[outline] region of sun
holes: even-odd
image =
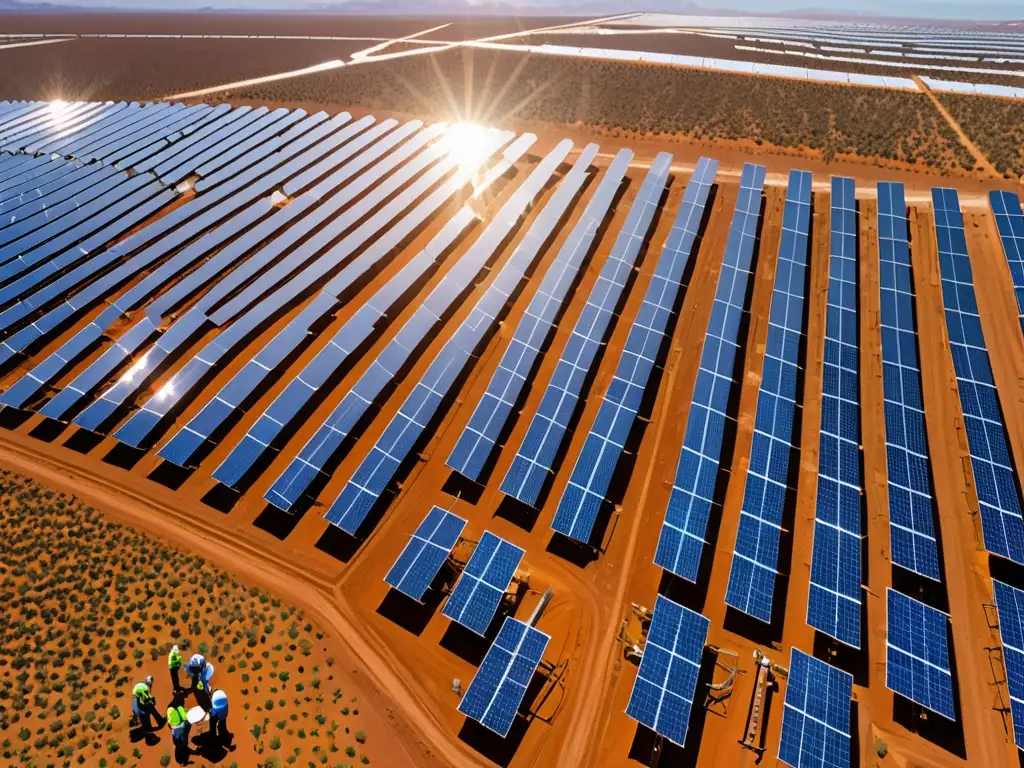
[[[469,122],[458,122],[449,127],[443,137],[443,144],[447,152],[457,163],[460,176],[473,185],[475,193],[477,189],[482,166],[490,155],[493,148],[495,129]]]

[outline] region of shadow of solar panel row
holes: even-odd
[[[506,217],[493,217],[476,241],[449,270],[351,389],[265,494],[266,500],[287,512],[296,502],[339,448],[350,431],[368,410],[454,303],[493,256],[494,251],[511,229]],[[428,245],[423,259],[436,260],[447,246],[447,238],[456,236],[458,231],[443,232]],[[346,340],[354,331],[348,328],[354,319],[336,334],[336,341],[344,340],[346,355],[361,342],[362,337]],[[528,134],[525,141],[516,140],[510,148],[518,158],[536,138]],[[512,210],[521,210],[526,206],[521,197],[514,197],[505,203]],[[416,265],[395,284],[395,289],[403,286],[420,267]],[[460,176],[447,184],[452,193],[466,181]],[[502,136],[495,142],[494,151],[510,137]],[[385,293],[386,301],[393,301],[399,294]],[[223,482],[229,473],[223,472],[216,476]],[[456,217],[465,222],[465,214],[461,212]],[[256,446],[251,444],[246,448],[256,451]],[[386,286],[381,291],[391,292]]]
[[[447,466],[472,480],[478,480],[540,355],[570,288],[575,281],[597,233],[621,184],[633,155],[630,150],[620,150],[603,177],[598,188],[565,241],[541,282],[473,413],[446,462]]]
[[[999,581],[992,579],[998,618],[1000,635],[1014,731],[1014,740],[1018,748],[1024,749],[1024,592]]]
[[[286,152],[257,164],[243,175],[253,178],[249,187],[199,215],[188,218],[171,233],[164,223],[174,212],[151,225],[161,237],[153,245],[125,261],[116,269],[69,298],[65,302],[6,341],[5,346],[12,352],[35,341],[74,314],[100,299],[107,299],[110,306],[58,350],[5,392],[0,402],[20,407],[46,383],[100,338],[121,315],[141,305],[164,284],[197,259],[239,232],[241,228],[252,223],[245,212],[222,224],[232,211],[264,194],[305,166],[323,152],[317,142],[335,128],[347,122],[348,116],[344,112],[329,124],[306,133],[300,130]],[[109,294],[117,285],[171,253],[178,247],[211,228],[211,232],[188,248],[178,252],[117,299],[110,300]],[[134,236],[109,250],[123,253],[133,248]],[[271,209],[265,200],[257,211],[261,214]],[[137,235],[147,241],[146,228]],[[191,206],[187,204],[176,210],[181,211]],[[203,201],[204,195],[191,202]]]
[[[1024,565],[1024,523],[1005,430],[1005,423],[993,377],[979,315],[958,197],[954,189],[933,188],[932,192],[946,322],[982,521],[984,543],[988,551]]]
[[[333,218],[333,230],[340,234],[384,197],[380,194],[368,195],[350,210],[343,210],[371,185],[437,136],[440,130],[429,129],[419,132],[353,182],[337,192],[337,187],[417,131],[421,124],[415,121],[375,142],[390,126],[382,124],[363,133],[344,146],[353,145],[347,156],[360,152],[352,161],[344,164],[325,182],[294,200],[266,221],[276,230],[287,225],[283,232],[257,251],[211,290],[194,308],[202,311],[215,306],[266,266],[277,261],[289,248],[322,223]],[[216,395],[160,451],[161,457],[183,466],[194,452],[220,424],[234,414],[234,408],[269,374],[276,363],[266,363],[276,354],[289,354],[288,340],[301,341],[310,325],[337,305],[332,296],[323,295],[306,308]],[[314,236],[291,253],[276,271],[281,280],[327,245],[331,238]],[[264,241],[267,233],[261,233],[240,252],[229,254],[219,253],[194,274],[203,273],[204,278],[215,275],[244,252]],[[150,314],[158,316],[188,297],[177,286],[150,307]],[[233,309],[215,313],[213,318],[225,322],[259,298],[258,291],[249,291],[242,300],[229,302]],[[421,164],[414,164],[401,178],[410,177]],[[216,263],[225,254],[224,267]],[[339,163],[346,156],[335,153]],[[358,152],[372,142],[368,149]]]
[[[465,520],[435,505],[418,527],[408,543],[383,580],[390,586],[415,600],[420,601],[459,539],[466,524]]]
[[[786,688],[778,759],[794,768],[847,768],[850,764],[852,675],[793,648]]]
[[[550,640],[550,636],[516,619],[508,616],[459,704],[458,711],[478,722],[503,738],[507,736],[534,673]]]
[[[649,378],[661,350],[670,318],[675,312],[683,276],[691,256],[717,169],[717,161],[701,157],[687,186],[680,206],[637,315],[632,325],[612,379],[604,395],[597,415],[576,462],[551,524],[553,530],[583,543],[589,542],[597,516],[606,497],[611,480],[639,410]]]
[[[649,169],[574,327],[547,386],[540,404],[500,486],[501,492],[529,505],[535,505],[552,471],[552,465],[577,406],[582,388],[611,324],[613,315],[621,300],[667,183],[672,157],[669,153],[659,153]]]
[[[952,680],[948,648],[947,627],[949,617],[942,612],[892,589],[887,589],[887,640],[886,687],[950,720],[955,720]]]
[[[990,203],[996,222],[1004,254],[1008,264],[1014,289],[1022,332],[1024,332],[1024,216],[1018,196],[1011,192],[993,190],[990,194]]]
[[[524,554],[524,550],[489,532],[485,531],[473,552],[452,592],[442,610],[442,614],[479,635],[484,635],[500,604],[502,598],[509,587]]]
[[[771,622],[774,590],[795,423],[798,373],[801,366],[800,352],[804,331],[804,304],[807,282],[812,180],[811,172],[793,170],[790,174],[771,303],[765,351],[755,416],[755,425],[739,523],[725,601],[729,605],[766,623]]]
[[[834,176],[832,180],[829,274],[824,345],[818,476],[807,624],[854,648],[859,648],[861,639],[861,487],[858,322],[857,221],[854,179]]]
[[[656,599],[652,618],[638,671],[625,713],[660,735],[681,746],[685,744],[686,737],[710,621],[703,616],[659,594]]]
[[[766,168],[748,163],[743,168],[738,196],[732,219],[708,324],[702,346],[701,359],[674,481],[654,560],[657,565],[690,581],[696,582],[717,479],[728,406],[734,382],[742,369],[742,359],[737,359],[739,334],[744,312],[748,312],[748,284],[757,235]]]
[[[467,318],[443,347],[376,443],[329,508],[325,518],[350,534],[354,535],[432,419],[454,383],[472,357],[474,351],[494,325],[497,317],[538,257],[541,247],[582,184],[590,159],[582,156],[528,230],[515,250],[476,304]],[[564,139],[541,162],[517,191],[522,192],[520,216],[567,155],[573,144]],[[512,225],[514,211],[495,217]],[[496,247],[503,238],[503,234],[490,248]]]
[[[346,264],[347,259],[372,238],[389,228],[402,228],[406,223],[395,221],[426,192],[453,169],[455,163],[448,156],[410,183],[408,179],[442,153],[428,147],[424,161],[419,156],[402,166],[383,183],[378,185],[316,235],[211,315],[215,324],[226,322],[236,312],[245,312],[213,339],[176,374],[160,393],[148,400],[113,436],[121,441],[137,447],[163,419],[221,359],[230,354],[250,333],[264,325],[281,310],[343,263],[345,268],[327,284],[306,315],[325,314],[332,299],[337,299],[331,286],[342,280],[353,282],[374,269],[384,254],[368,248]],[[434,195],[405,215],[414,219],[412,230],[432,214],[457,188],[448,187],[444,196]],[[382,207],[337,243],[304,266],[307,260],[383,202]],[[298,343],[305,326],[293,328],[282,340],[283,345]],[[277,275],[273,283],[265,284],[268,275]],[[293,271],[295,275],[281,283]]]
[[[903,188],[901,184],[883,182],[878,185],[879,202],[878,223],[881,315],[880,322],[891,547],[891,559],[897,565],[934,580],[940,580],[939,560],[933,516],[931,465],[926,437],[921,375],[915,319],[915,298]]]
[[[307,135],[302,123],[288,133],[294,140],[287,149],[261,161],[209,193],[200,195],[143,228],[120,243],[104,251],[0,314],[0,332],[59,297],[66,297],[68,291],[107,265],[120,261],[118,266],[5,340],[0,355],[0,364],[51,332],[54,328],[97,300],[107,297],[115,288],[228,216],[231,212],[269,192],[316,156],[316,148],[308,149],[323,133],[315,129]],[[99,329],[105,330],[122,311],[133,308],[122,298],[101,315]],[[152,282],[144,281],[127,293],[133,299],[141,298]],[[347,119],[347,113],[335,117],[336,125]]]

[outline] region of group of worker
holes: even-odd
[[[220,689],[209,693],[210,683],[214,670],[202,654],[193,654],[184,670],[191,682],[188,688],[182,687],[179,675],[184,664],[178,646],[174,644],[168,656],[168,665],[174,697],[166,712],[166,719],[160,716],[153,691],[153,676],[147,676],[144,682],[137,683],[133,690],[133,712],[146,730],[153,730],[151,718],[155,718],[158,730],[166,722],[170,728],[178,762],[184,762],[190,753],[189,738],[192,725],[188,717],[188,711],[183,705],[186,694],[192,693],[196,695],[197,705],[209,716],[210,739],[217,743],[226,743],[230,737],[226,724],[228,702],[226,694]]]

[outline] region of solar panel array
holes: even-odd
[[[665,339],[669,321],[674,314],[683,276],[691,257],[717,167],[717,161],[701,157],[687,186],[684,196],[637,315],[631,327],[614,375],[604,395],[593,426],[588,434],[557,508],[551,527],[561,534],[584,543],[589,542],[595,522],[643,399],[647,385]]]
[[[550,637],[537,629],[513,618],[507,616],[505,621],[458,706],[458,711],[480,723],[503,738],[507,736],[535,671],[542,658]]]
[[[1008,264],[1014,289],[1022,332],[1024,332],[1024,214],[1022,210],[1020,200],[1016,194],[1006,191],[993,191],[989,193],[991,209],[994,215],[1004,254]]]
[[[999,622],[999,630],[1003,652],[1003,658],[1010,701],[1010,707],[1014,730],[1014,741],[1019,748],[1024,749],[1024,591],[993,579],[993,586]]]
[[[578,405],[584,384],[589,375],[621,301],[667,182],[673,156],[660,152],[650,167],[573,329],[527,431],[500,486],[501,492],[526,504],[535,505],[553,472],[553,464]]]
[[[925,430],[924,409],[915,317],[915,295],[909,249],[905,201],[902,184],[883,182],[878,185],[879,202],[878,223],[881,314],[880,319],[890,529],[892,562],[928,578],[939,580],[940,574],[933,511],[931,465]]]
[[[485,532],[476,546],[460,577],[442,610],[442,614],[480,635],[484,635],[492,620],[524,554],[524,550],[489,532]]]
[[[766,168],[745,163],[741,176],[740,187],[701,353],[700,366],[687,420],[687,426],[671,493],[654,560],[657,565],[690,581],[696,581],[717,480],[726,420],[730,418],[727,412],[735,381],[739,378],[742,364],[739,336],[744,314],[749,311],[749,280],[758,228]]]
[[[547,271],[516,330],[483,395],[446,462],[447,466],[472,480],[478,480],[501,432],[510,418],[511,412],[534,368],[558,315],[579,272],[626,173],[633,155],[630,150],[621,150],[608,168],[598,188]]]
[[[985,548],[991,552],[1024,565],[1024,526],[1019,495],[1005,431],[1005,424],[991,369],[985,340],[980,320],[958,197],[954,189],[933,188],[932,193],[946,323],[980,510]]]
[[[738,530],[726,595],[726,603],[766,623],[771,621],[779,545],[790,470],[789,461],[792,453],[801,347],[804,334],[804,303],[807,281],[812,174],[804,171],[791,171],[783,215],[783,225],[769,316],[766,347],[755,417],[755,425]]]
[[[639,668],[626,710],[627,715],[676,744],[684,745],[686,737],[707,635],[710,622],[707,618],[659,594],[656,601]]]
[[[847,768],[851,763],[851,718],[852,676],[793,647],[791,654],[784,705],[778,758],[783,762],[795,768]]]
[[[949,658],[947,634],[948,616],[942,612],[892,589],[887,589],[887,641],[886,684],[889,689],[951,720],[955,720],[952,679]]]
[[[467,521],[435,505],[418,527],[384,579],[389,586],[416,600],[420,601],[460,537]]]
[[[854,179],[833,176],[832,182],[829,275],[824,346],[818,477],[807,623],[851,647],[859,648],[861,635],[861,487],[858,325],[857,222]]]

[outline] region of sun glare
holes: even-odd
[[[489,149],[493,139],[493,129],[469,122],[460,122],[449,127],[444,137],[446,150],[458,165],[460,175],[473,186],[476,192],[481,172],[481,167],[489,155]]]
[[[123,382],[130,383],[138,372],[146,368],[148,353],[145,354],[139,359],[122,375],[121,379]]]
[[[66,122],[68,116],[69,106],[66,101],[60,100],[50,101],[49,107],[49,111],[52,117],[55,118],[58,129]]]

